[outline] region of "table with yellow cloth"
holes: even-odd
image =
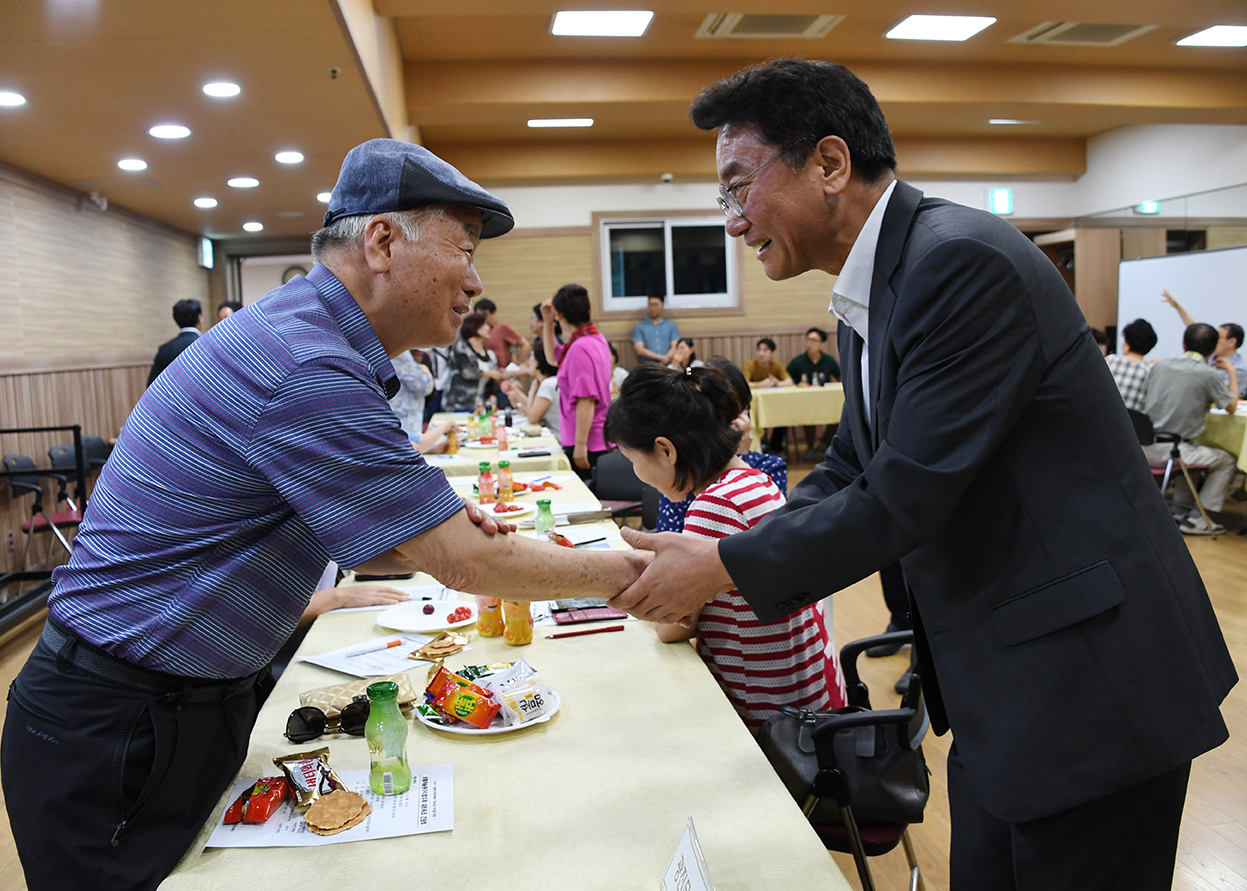
[[[751,416],[754,438],[758,439],[764,429],[781,427],[810,426],[839,423],[844,401],[843,384],[836,382],[821,387],[801,386],[766,388],[755,388],[752,392]]]
[[[1223,410],[1211,410],[1207,416],[1204,430],[1198,441],[1200,444],[1221,448],[1236,456],[1238,469],[1247,472],[1247,402],[1240,402],[1236,414],[1229,414]]]
[[[407,745],[411,765],[453,764],[454,831],[316,847],[202,849],[228,802],[224,796],[189,854],[161,887],[168,891],[255,888],[352,889],[385,885],[549,891],[656,889],[690,815],[694,821],[714,884],[721,891],[776,888],[845,891],[849,886],[697,654],[688,644],[661,644],[649,623],[628,621],[624,631],[554,640],[545,637],[556,628],[537,626],[532,645],[516,648],[471,634],[472,650],[447,658],[448,668],[524,657],[562,698],[561,709],[550,721],[504,735],[473,737],[444,733],[412,721]],[[294,660],[284,673],[256,721],[242,776],[273,776],[275,756],[329,745],[336,770],[367,770],[370,760],[364,738],[334,736],[294,746],[281,735],[301,691],[347,680],[342,674]],[[316,619],[298,653],[318,654],[386,634],[375,622],[378,612],[329,612]],[[569,481],[551,500],[588,501],[591,496],[579,481]],[[413,663],[412,680],[422,690],[428,665]],[[580,592],[566,589],[550,596],[575,596]]]
[[[461,430],[459,452],[455,455],[430,454],[425,456],[430,463],[441,468],[447,476],[472,475],[479,473],[479,462],[490,461],[492,471],[497,471],[497,464],[500,459],[510,460],[512,472],[527,471],[568,471],[572,469],[571,463],[557,438],[548,436],[513,436],[509,438],[507,453],[501,453],[496,447],[480,448],[470,444]],[[469,412],[437,412],[430,418],[430,427],[447,421],[466,426]],[[519,453],[530,450],[548,450],[551,454],[526,457],[519,457]],[[520,423],[525,420],[522,414],[516,413]]]

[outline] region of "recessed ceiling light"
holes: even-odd
[[[300,163],[304,160],[304,156],[300,152],[294,151],[284,151],[275,154],[275,160],[284,164],[295,164]]]
[[[890,39],[952,41],[964,41],[996,22],[995,17],[928,15],[911,15],[886,33],[885,37]]]
[[[1178,41],[1176,45],[1185,46],[1247,47],[1247,26],[1216,25],[1188,36]]]
[[[262,231],[264,227],[262,223],[253,221],[251,222],[246,222],[242,225],[244,230],[250,232],[257,232]]]
[[[219,202],[214,198],[206,197],[195,198],[193,203],[196,207],[203,208],[213,208],[217,206]]]
[[[992,125],[1036,125],[1040,122],[1036,120],[1030,120],[1003,118],[991,118],[988,123]]]
[[[551,34],[558,36],[582,36],[637,37],[643,35],[654,15],[653,11],[639,10],[613,11],[601,10],[599,11],[560,11],[556,12],[551,25]]]
[[[331,192],[321,192],[316,195],[317,200],[323,203],[329,203],[331,199]]]
[[[250,177],[236,177],[228,180],[227,185],[234,188],[253,188],[259,186],[259,181]]]
[[[560,119],[529,119],[526,125],[531,128],[560,128],[591,127],[594,123],[594,119],[590,118],[564,118]]]
[[[144,160],[131,158],[118,161],[118,167],[124,170],[131,171],[140,171],[146,169],[148,165]]]
[[[236,96],[240,93],[240,87],[236,84],[228,82],[212,82],[204,85],[202,89],[205,94],[212,97],[221,98],[226,98]]]
[[[185,126],[173,124],[167,124],[154,126],[148,131],[151,136],[163,139],[177,139],[184,138],[190,135],[191,131]]]
[[[13,107],[22,105],[26,103],[25,97],[19,93],[6,91],[0,91],[0,106]]]

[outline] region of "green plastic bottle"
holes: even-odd
[[[536,532],[539,537],[547,536],[549,532],[555,528],[556,522],[555,518],[552,512],[549,499],[542,499],[537,501],[537,514],[533,524]]]
[[[372,706],[365,727],[365,735],[371,758],[370,785],[374,793],[384,795],[404,793],[411,787],[412,779],[406,748],[408,725],[399,708],[397,700],[398,684],[386,681],[372,684],[366,689]]]

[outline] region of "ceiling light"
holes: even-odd
[[[228,180],[227,185],[234,188],[253,188],[259,186],[259,181],[250,177],[236,177]]]
[[[1177,41],[1178,46],[1247,47],[1247,26],[1216,25]]]
[[[991,118],[988,123],[992,125],[1035,125],[1040,122],[1036,120],[1028,120],[1004,118]]]
[[[323,203],[329,203],[331,199],[331,192],[321,192],[316,195],[317,200]]]
[[[148,132],[151,136],[163,139],[178,139],[188,137],[191,131],[186,126],[171,124],[153,126]]]
[[[560,119],[531,119],[527,121],[527,126],[531,128],[550,128],[591,127],[594,123],[594,119],[590,118],[564,118]]]
[[[927,15],[911,15],[886,33],[885,37],[891,39],[949,41],[964,41],[996,22],[994,17]]]
[[[304,156],[300,152],[294,151],[284,151],[275,154],[275,160],[284,164],[295,164],[300,163],[304,160]]]
[[[25,97],[18,93],[6,91],[0,91],[0,106],[14,107],[22,105],[26,103]]]
[[[250,232],[257,232],[262,231],[264,227],[262,223],[253,221],[251,222],[246,222],[242,225],[244,230]]]
[[[551,25],[551,34],[558,36],[581,36],[636,37],[643,35],[654,15],[653,11],[639,10],[615,11],[560,11],[556,12]]]
[[[195,198],[193,203],[196,207],[203,208],[213,208],[217,206],[218,202],[215,198],[206,197]]]
[[[123,159],[118,162],[118,167],[124,170],[131,171],[140,171],[147,168],[147,163],[140,159]]]
[[[220,98],[224,98],[236,96],[240,93],[240,87],[236,84],[228,82],[212,82],[204,85],[202,89],[205,94],[212,97]]]

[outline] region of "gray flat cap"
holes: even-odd
[[[377,138],[351,149],[344,160],[324,218],[324,227],[346,216],[409,210],[433,204],[461,205],[482,213],[482,238],[491,238],[503,235],[514,227],[514,218],[504,202],[467,178],[454,167],[420,146],[392,139]]]

